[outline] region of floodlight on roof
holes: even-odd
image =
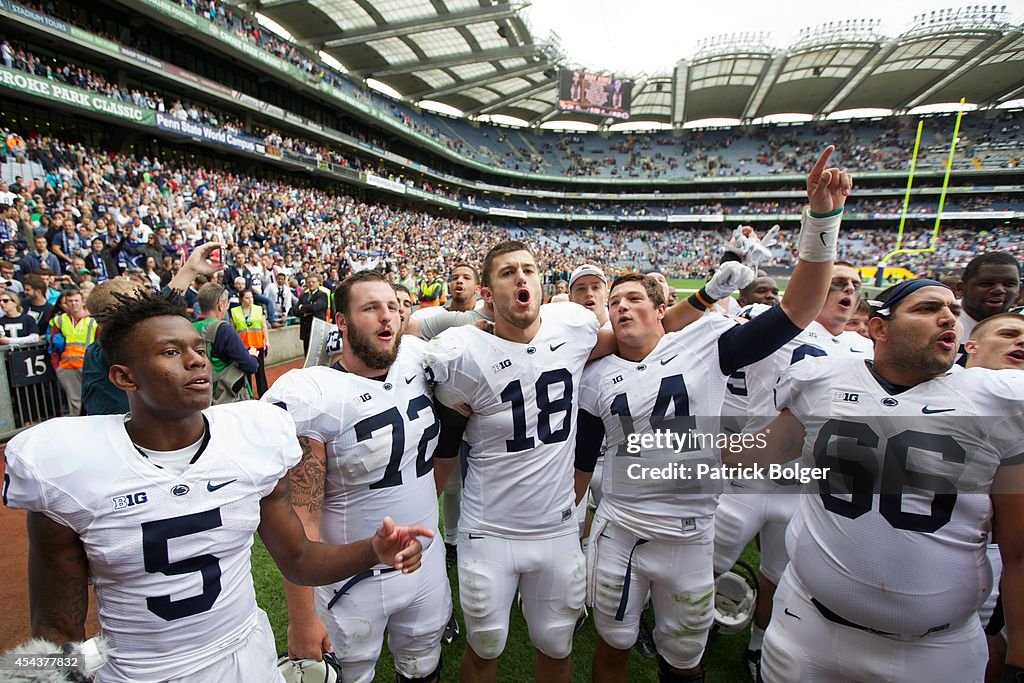
[[[705,39],[699,43],[694,59],[702,59],[720,56],[725,56],[737,53],[765,53],[770,54],[775,51],[770,42],[771,34],[767,32],[743,32],[715,36]]]
[[[791,49],[795,51],[817,46],[832,45],[841,42],[870,43],[877,42],[881,37],[880,27],[882,22],[878,19],[851,19],[851,20],[828,22],[817,26],[801,29],[798,35],[798,39]]]
[[[1009,14],[1005,5],[1001,7],[973,5],[960,8],[945,8],[925,14],[916,15],[913,19],[911,28],[902,36],[912,36],[916,34],[964,30],[1005,30],[1012,26]]]

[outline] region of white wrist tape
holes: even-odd
[[[843,211],[824,217],[813,217],[806,206],[803,212],[801,230],[798,241],[798,255],[801,260],[818,263],[832,261],[836,259],[838,236]]]

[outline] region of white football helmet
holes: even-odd
[[[742,632],[752,620],[757,598],[757,576],[753,569],[744,563],[737,563],[732,570],[724,573],[716,579],[714,607],[714,631],[728,635]]]
[[[338,683],[342,680],[340,664],[333,653],[324,653],[322,662],[314,659],[300,659],[296,660],[283,656],[279,658],[278,663],[279,670],[287,683]]]

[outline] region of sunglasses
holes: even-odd
[[[14,300],[7,298],[0,298],[0,303],[6,303],[11,302]]]

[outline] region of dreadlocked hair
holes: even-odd
[[[112,364],[126,364],[132,342],[132,334],[138,325],[151,318],[166,316],[179,316],[188,320],[184,299],[176,292],[160,294],[139,291],[134,293],[111,292],[116,304],[99,313],[96,317],[102,331],[102,348]]]

